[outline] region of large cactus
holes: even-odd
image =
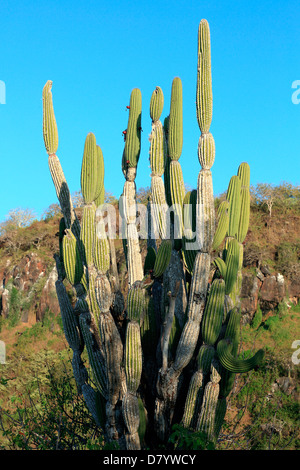
[[[128,272],[128,293],[120,293],[113,241],[106,234],[103,208],[104,196],[104,164],[102,152],[93,133],[87,135],[84,147],[81,174],[81,189],[85,202],[80,223],[73,208],[69,190],[57,155],[58,135],[52,100],[52,82],[48,81],[43,90],[43,132],[50,170],[63,215],[60,227],[60,253],[55,257],[58,272],[57,291],[66,338],[73,352],[73,366],[78,392],[82,394],[98,426],[102,428],[107,441],[116,440],[120,447],[130,450],[156,446],[167,442],[173,423],[180,422],[184,426],[207,433],[208,439],[217,440],[226,412],[226,401],[236,374],[250,371],[262,361],[262,350],[246,360],[238,356],[240,320],[239,298],[244,240],[248,229],[250,168],[244,161],[229,183],[226,197],[215,214],[211,168],[215,158],[215,142],[210,130],[212,118],[212,99],[210,33],[207,21],[202,19],[199,26],[196,113],[200,131],[198,156],[201,167],[195,190],[186,193],[179,161],[183,147],[182,84],[179,77],[173,79],[169,114],[162,125],[160,120],[164,105],[164,97],[160,86],[155,88],[150,101],[151,132],[150,136],[151,196],[148,206],[148,223],[147,254],[144,260],[141,252],[137,226],[136,177],[141,148],[141,125],[142,99],[140,89],[134,88],[131,93],[125,143],[122,159],[122,169],[125,181],[119,207],[122,218],[121,231]],[[77,299],[75,305],[71,305],[65,286],[67,281],[73,287]],[[90,366],[85,367],[81,357],[85,346]]]

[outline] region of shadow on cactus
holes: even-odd
[[[104,213],[104,161],[102,151],[93,133],[89,133],[84,144],[81,174],[81,190],[85,201],[80,224],[73,207],[69,189],[57,154],[58,137],[51,92],[52,82],[48,81],[43,90],[43,130],[50,171],[63,214],[60,226],[60,254],[55,256],[58,274],[56,285],[65,334],[73,353],[72,365],[77,386],[98,426],[103,430],[107,444],[116,442],[120,449],[158,448],[175,442],[172,430],[176,424],[189,432],[194,431],[215,445],[226,413],[226,402],[236,375],[257,367],[263,358],[263,351],[259,351],[251,358],[244,360],[238,358],[240,319],[240,295],[243,260],[243,243],[248,231],[250,203],[250,167],[244,161],[229,182],[226,199],[215,213],[211,168],[215,159],[215,142],[210,130],[212,118],[212,93],[209,25],[205,19],[199,24],[196,108],[196,114],[200,132],[198,155],[200,167],[196,188],[186,194],[180,160],[183,145],[182,84],[178,76],[172,82],[170,109],[162,124],[160,120],[165,103],[161,87],[155,88],[150,101],[151,126],[149,156],[151,171],[151,194],[145,214],[136,201],[136,177],[141,148],[142,95],[136,87],[131,92],[127,127],[124,136],[125,144],[120,166],[125,179],[119,206],[121,220],[119,236],[123,241],[128,277],[127,295],[121,291],[113,237],[106,228],[113,226]],[[144,260],[141,253],[138,227],[143,221],[147,234],[147,255]],[[68,281],[76,293],[76,305],[71,305],[65,286]],[[89,358],[89,368],[85,367],[81,356],[85,347]]]

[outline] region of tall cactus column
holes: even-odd
[[[152,94],[150,102],[150,115],[152,122],[152,130],[149,138],[150,142],[150,147],[149,156],[151,171],[151,191],[152,197],[151,212],[153,215],[154,226],[152,235],[156,237],[157,233],[161,239],[169,238],[169,228],[167,224],[168,206],[166,200],[164,183],[162,177],[165,169],[167,154],[167,144],[163,127],[160,118],[163,109],[164,101],[163,93],[160,87],[157,87]]]
[[[121,197],[122,213],[125,220],[125,234],[127,246],[127,259],[129,286],[131,286],[137,281],[143,280],[143,269],[136,224],[136,186],[135,181],[137,170],[137,166],[140,154],[141,144],[141,123],[142,101],[140,89],[134,88],[131,93],[129,111],[128,126],[126,132],[125,146],[122,159],[122,167],[123,173],[126,179],[123,190],[123,194]]]
[[[61,206],[65,221],[66,228],[71,228],[75,235],[79,238],[80,230],[79,222],[74,211],[70,193],[63,170],[61,166],[60,161],[56,154],[58,147],[58,133],[56,121],[54,113],[51,88],[52,90],[52,81],[48,80],[43,89],[43,134],[45,147],[48,154],[48,163],[50,171],[55,188],[57,196]]]

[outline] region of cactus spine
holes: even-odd
[[[73,352],[72,364],[77,386],[98,426],[102,428],[107,441],[117,440],[120,448],[132,450],[167,442],[172,424],[179,416],[184,426],[205,432],[210,440],[217,440],[226,412],[226,399],[231,390],[235,376],[258,366],[264,356],[261,350],[246,360],[238,356],[240,318],[239,297],[244,241],[248,230],[250,199],[250,166],[243,162],[229,182],[226,200],[221,203],[216,217],[213,197],[212,168],[215,158],[215,142],[210,130],[212,119],[212,98],[210,33],[207,21],[201,20],[198,32],[198,54],[196,112],[200,133],[198,145],[199,172],[196,189],[186,193],[179,159],[183,149],[182,84],[180,78],[175,77],[172,83],[170,111],[163,124],[160,120],[164,105],[164,97],[161,88],[157,86],[151,96],[150,105],[151,128],[149,156],[151,169],[151,196],[147,208],[149,221],[146,258],[142,260],[137,229],[136,177],[141,148],[141,125],[142,99],[140,89],[134,88],[131,93],[127,129],[121,164],[125,181],[119,207],[122,218],[122,234],[128,274],[128,290],[126,303],[118,286],[114,244],[106,232],[102,212],[104,200],[104,161],[102,152],[93,133],[88,134],[85,141],[81,172],[81,186],[84,202],[80,224],[73,208],[69,190],[57,155],[58,135],[51,93],[52,82],[48,81],[43,90],[43,131],[50,171],[63,214],[60,224],[59,253],[56,257],[58,276],[56,287],[66,338]],[[76,306],[71,305],[64,284],[67,280],[76,294]],[[86,369],[81,357],[85,345],[90,367]],[[185,400],[181,400],[185,382],[188,386]],[[93,375],[93,386],[90,385],[89,372]],[[156,226],[155,238],[150,227]],[[212,253],[217,250],[213,263]]]

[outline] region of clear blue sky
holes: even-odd
[[[180,76],[183,86],[183,151],[180,159],[186,184],[195,188],[200,167],[197,156],[197,146],[200,133],[197,122],[195,104],[198,24],[205,17],[210,25],[211,35],[214,108],[211,130],[216,141],[216,160],[212,169],[215,195],[225,191],[231,175],[236,173],[239,163],[246,160],[251,166],[251,184],[262,182],[277,184],[284,180],[297,185],[300,181],[300,105],[292,104],[292,83],[300,78],[300,5],[299,0],[276,1],[238,0],[233,1],[167,0],[160,1],[42,0],[0,0],[0,79],[6,85],[6,104],[0,104],[0,123],[1,195],[0,220],[4,219],[10,209],[18,207],[34,209],[39,214],[57,199],[49,171],[42,133],[42,89],[48,79],[53,80],[53,99],[59,134],[58,152],[71,192],[80,190],[80,173],[84,142],[88,132],[94,132],[105,158],[105,188],[119,198],[125,180],[121,171],[121,160],[124,144],[121,132],[126,129],[128,116],[126,110],[132,88],[141,88],[143,102],[142,123],[142,147],[138,170],[137,187],[151,185],[148,157],[150,128],[149,105],[152,92],[158,84],[164,92],[165,102],[162,118],[169,114],[171,85],[174,77]]]

